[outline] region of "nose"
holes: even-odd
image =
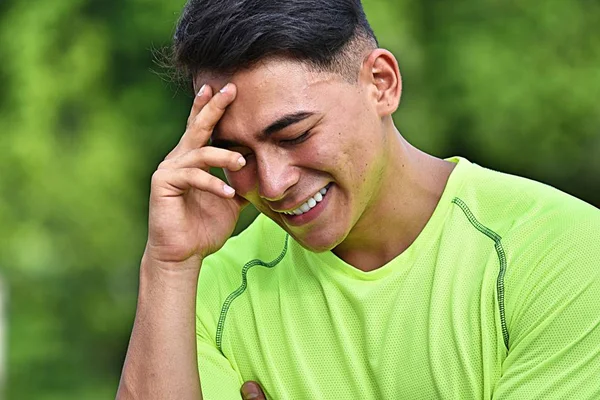
[[[277,201],[283,198],[288,189],[298,182],[299,174],[298,170],[291,165],[284,155],[272,155],[257,160],[258,190],[260,197],[268,201]]]

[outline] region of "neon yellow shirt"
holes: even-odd
[[[261,216],[242,234],[229,240],[221,250],[205,260],[200,271],[197,304],[198,361],[203,394],[206,400],[240,399],[239,389],[245,380],[259,381],[269,399],[600,399],[600,211],[590,205],[543,184],[485,169],[460,158],[449,160],[457,163],[434,214],[414,243],[394,260],[373,272],[363,272],[345,263],[331,252],[313,253],[304,249],[268,218]]]

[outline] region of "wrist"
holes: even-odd
[[[166,285],[174,288],[178,288],[182,289],[186,287],[195,288],[197,284],[202,258],[199,256],[193,256],[184,261],[174,262],[170,262],[158,260],[145,252],[142,258],[140,269],[140,286],[149,283],[158,282],[162,285]]]
[[[164,254],[164,249],[158,249],[149,242],[148,242],[145,247],[142,259],[142,265],[152,265],[152,267],[166,271],[186,271],[190,270],[194,272],[198,272],[203,258],[200,254],[196,253],[189,256],[188,258],[181,260],[179,255],[173,255],[169,256]]]

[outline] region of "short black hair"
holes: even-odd
[[[282,57],[300,61],[317,70],[335,72],[355,80],[366,51],[378,47],[378,42],[367,20],[360,0],[188,0],[177,24],[170,54],[170,64],[179,77],[189,82],[199,73],[233,74],[243,69],[249,68],[265,58]]]

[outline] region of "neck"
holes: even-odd
[[[333,250],[335,254],[349,264],[363,271],[371,271],[383,266],[406,250],[417,238],[431,217],[440,199],[455,164],[433,157],[411,146],[392,125],[389,132],[390,146],[386,154],[387,162],[384,169],[383,178],[365,210],[344,241]]]

